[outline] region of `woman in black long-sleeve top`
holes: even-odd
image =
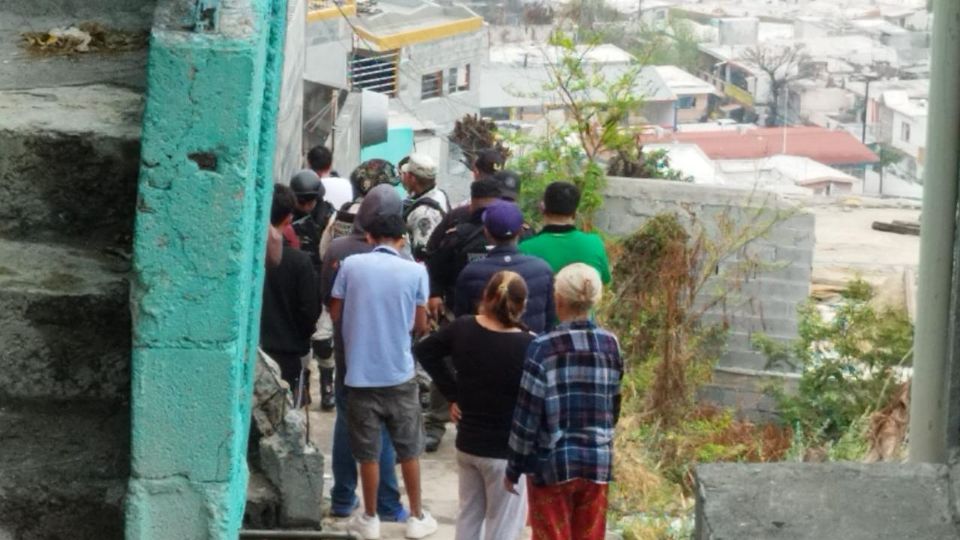
[[[491,277],[484,290],[478,316],[462,316],[416,345],[413,353],[450,403],[451,416],[458,425],[456,445],[458,452],[460,510],[457,523],[456,540],[515,539],[523,529],[526,510],[526,496],[521,492],[518,496],[503,490],[509,434],[527,347],[534,337],[521,321],[527,298],[527,287],[521,275],[508,271],[501,271]],[[446,356],[452,358],[453,372],[445,361]]]

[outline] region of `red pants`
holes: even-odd
[[[536,486],[528,480],[529,518],[532,529],[532,540],[603,540],[606,534],[607,484],[596,483],[582,479],[575,480],[548,486]]]

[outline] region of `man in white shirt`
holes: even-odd
[[[336,210],[340,210],[346,203],[353,202],[354,198],[353,187],[348,179],[330,175],[332,164],[332,152],[324,146],[314,146],[307,154],[307,159],[310,169],[317,173],[325,189],[325,198]]]

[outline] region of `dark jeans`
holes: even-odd
[[[335,391],[336,405],[336,415],[333,438],[332,465],[334,484],[331,490],[331,507],[333,513],[342,515],[350,513],[357,504],[356,490],[358,483],[358,464],[353,458],[350,446],[346,413],[347,409],[347,402],[343,386],[338,384]],[[387,431],[383,428],[381,434],[380,479],[377,497],[377,513],[383,518],[391,518],[398,515],[403,510],[395,468],[395,452]]]

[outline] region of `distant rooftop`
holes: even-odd
[[[681,171],[685,176],[692,177],[695,183],[700,184],[723,185],[748,190],[758,189],[780,193],[793,194],[810,194],[810,186],[825,182],[844,184],[851,186],[857,183],[857,179],[843,172],[805,157],[799,156],[776,155],[754,159],[716,160],[710,158],[697,144],[687,143],[656,143],[644,145],[644,151],[666,150],[671,167]]]
[[[497,45],[489,48],[489,60],[491,64],[502,64],[523,67],[556,64],[562,56],[562,51],[559,47],[545,44],[528,42]],[[630,53],[612,44],[602,44],[594,46],[577,46],[577,53],[589,64],[629,64],[635,60]]]
[[[879,162],[877,155],[846,131],[817,127],[788,127],[784,128],[762,128],[725,131],[675,133],[645,138],[648,143],[692,143],[698,145],[703,152],[713,160],[756,159],[780,154],[807,157],[823,164],[834,166],[850,166]]]
[[[654,66],[654,68],[660,77],[675,95],[679,96],[690,95],[715,94],[719,95],[719,93],[711,83],[699,78],[676,66],[670,65]]]
[[[928,103],[926,98],[911,98],[905,90],[888,90],[881,94],[880,102],[886,106],[900,113],[913,118],[928,116]]]
[[[457,4],[448,4],[444,5],[422,0],[378,0],[374,2],[357,2],[357,16],[351,18],[361,38],[365,39],[382,50],[396,48],[421,42],[437,40],[463,33],[478,31],[483,27],[483,19],[467,7]]]
[[[526,68],[521,64],[505,63],[493,63],[482,66],[479,77],[479,105],[481,109],[489,108],[554,106],[561,103],[555,93],[544,89],[551,82],[549,68],[542,64],[528,64]],[[634,92],[640,96],[647,102],[667,102],[674,101],[676,97],[654,68],[648,65],[640,71],[634,82]],[[622,76],[631,68],[629,64],[598,65],[597,67],[607,80]],[[589,90],[588,99],[602,100],[606,97],[596,91]]]

